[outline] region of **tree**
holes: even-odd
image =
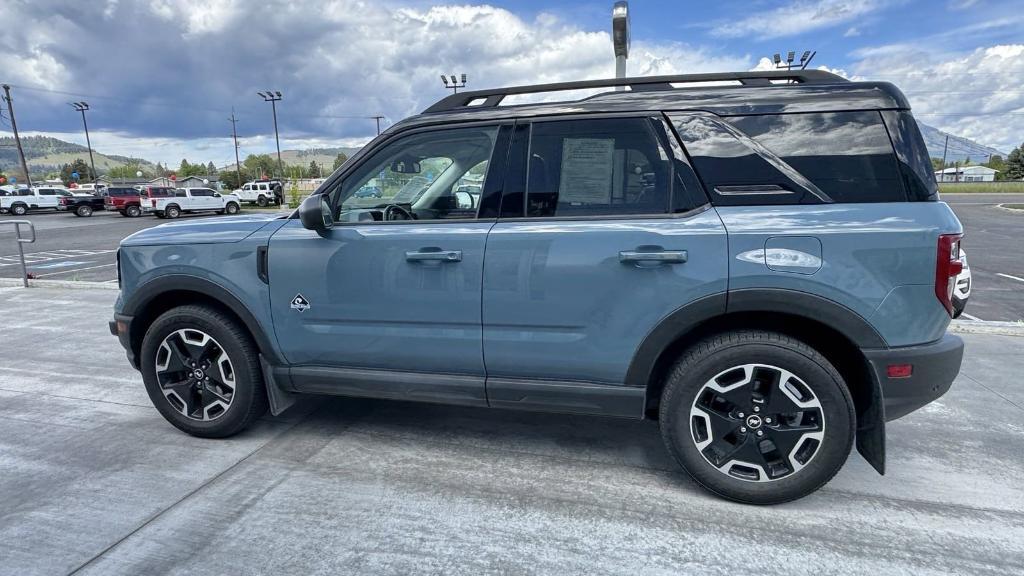
[[[340,152],[335,159],[333,166],[333,170],[337,170],[348,158],[346,154]]]
[[[83,159],[77,158],[73,163],[63,165],[60,173],[60,177],[65,186],[69,185],[73,182],[79,183],[91,181],[95,179],[95,175],[91,173],[90,166]],[[79,176],[78,179],[73,178],[72,174],[77,172]]]
[[[269,177],[274,174],[276,166],[276,161],[267,154],[259,154],[257,155],[250,155],[245,159],[243,163],[253,178],[260,178]]]
[[[209,161],[206,167],[206,171],[208,175],[212,176],[217,175],[218,172],[213,162]]]
[[[241,180],[236,170],[226,170],[219,175],[220,182],[229,190],[233,190],[241,188],[242,184],[249,180],[251,177],[246,168],[242,168],[241,173]]]
[[[107,176],[114,179],[135,179],[137,178],[136,174],[140,171],[142,171],[144,177],[149,177],[148,171],[142,169],[141,165],[135,164],[129,164],[127,165],[119,166],[112,168],[107,172]]]
[[[1013,149],[1007,157],[1006,162],[1005,179],[1014,180],[1024,179],[1024,143],[1021,146]]]
[[[315,160],[311,160],[308,167],[307,172],[307,176],[310,178],[317,178],[321,176],[321,168]]]

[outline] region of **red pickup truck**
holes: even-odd
[[[144,202],[147,209],[151,198],[169,196],[173,196],[175,188],[165,187],[146,187],[141,192],[137,189],[132,187],[109,187],[104,194],[104,209],[108,211],[117,211],[127,217],[137,217],[143,214],[144,210]]]

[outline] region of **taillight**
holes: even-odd
[[[963,268],[960,258],[960,242],[963,234],[945,234],[938,237],[935,283],[935,294],[951,316],[953,315],[952,295],[955,285],[956,277],[962,272]]]
[[[152,199],[154,200],[151,200],[151,206],[155,208],[157,206],[157,202],[156,199]]]

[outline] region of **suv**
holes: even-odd
[[[283,197],[283,188],[282,183],[278,180],[269,180],[263,179],[245,183],[241,188],[232,192],[242,201],[262,207],[266,207],[270,204],[280,204]]]
[[[853,444],[877,471],[884,474],[886,424],[944,395],[960,369],[963,341],[948,333],[953,282],[960,270],[961,224],[939,196],[924,142],[903,94],[889,83],[851,82],[823,71],[773,71],[618,79],[456,93],[388,129],[338,170],[289,217],[178,224],[140,231],[121,242],[118,261],[121,290],[111,325],[159,412],[176,427],[199,437],[223,437],[238,433],[268,409],[278,415],[300,394],[331,394],[656,419],[670,453],[699,484],[731,500],[764,504],[797,499],[821,487],[843,467]],[[631,91],[607,91],[579,101],[501,106],[508,95],[629,86]],[[457,196],[470,177],[482,185],[473,207]],[[381,188],[382,198],[356,196],[367,185]]]
[[[179,188],[173,191],[173,196],[154,197],[149,201],[150,205],[146,207],[147,211],[152,211],[157,217],[173,219],[178,217],[183,213],[190,213],[204,211],[214,211],[220,214],[238,214],[240,207],[238,197],[233,194],[223,195],[209,188]]]

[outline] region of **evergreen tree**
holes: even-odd
[[[333,166],[333,170],[337,170],[347,159],[347,155],[343,153],[339,153],[335,159]]]

